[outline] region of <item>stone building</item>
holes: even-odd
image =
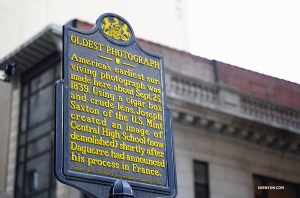
[[[300,99],[300,85],[254,72],[213,60],[206,59],[144,40],[139,39],[140,45],[146,50],[163,56],[165,62],[167,103],[173,112],[176,160],[178,183],[178,197],[213,198],[300,198]],[[0,128],[1,132],[0,145],[1,150],[0,157],[0,190],[13,197],[67,197],[78,198],[86,196],[77,190],[57,182],[53,175],[54,94],[54,82],[61,78],[62,36],[61,26],[49,25],[12,52],[0,60],[0,70],[4,69],[7,63],[14,62],[18,64],[16,72],[10,84],[1,82],[0,107]],[[75,19],[70,24],[80,29],[91,29],[92,25]],[[260,190],[259,186],[274,186],[281,189],[273,190]]]

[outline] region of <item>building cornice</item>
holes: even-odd
[[[274,103],[244,94],[237,89],[221,84],[207,82],[180,74],[169,69],[166,69],[166,84],[168,105],[173,111],[173,116],[174,120],[181,123],[204,128],[211,132],[216,132],[238,138],[260,145],[276,149],[284,152],[299,153],[300,143],[300,112]]]

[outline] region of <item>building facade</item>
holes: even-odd
[[[300,95],[300,85],[250,71],[214,60],[209,60],[154,43],[139,39],[140,45],[146,50],[164,56],[165,66],[167,103],[173,112],[176,160],[178,185],[178,197],[213,198],[300,198],[300,103],[298,99]],[[0,171],[0,190],[13,197],[65,197],[80,198],[85,196],[82,192],[57,182],[53,173],[54,99],[54,83],[61,78],[62,48],[62,34],[60,26],[49,25],[36,35],[28,40],[10,54],[0,59],[0,69],[4,70],[5,64],[15,61],[18,65],[11,84],[1,82],[2,93],[0,97],[1,150]],[[86,30],[91,29],[93,25],[73,19],[69,24],[80,29]],[[274,187],[279,189],[258,189],[265,186]]]

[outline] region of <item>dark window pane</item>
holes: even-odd
[[[27,152],[27,156],[28,158],[33,156],[41,152],[51,148],[51,141],[49,137],[50,136],[46,136],[42,138],[37,140],[38,141],[35,141],[28,145]]]
[[[207,176],[207,169],[206,164],[198,162],[195,162],[194,165],[194,169],[195,181],[198,183],[204,184],[208,182],[206,180]]]
[[[84,193],[82,193],[82,198],[92,198],[92,197]]]
[[[202,185],[197,184],[195,185],[196,191],[196,196],[194,197],[199,198],[207,198],[208,196],[207,190],[206,186],[202,186]]]
[[[54,185],[55,185],[57,180],[54,174],[54,168],[53,168],[49,171],[51,171],[50,175],[51,174],[50,176],[51,178],[51,184]],[[51,163],[51,167],[55,167],[54,166],[54,162],[52,157]]]
[[[30,193],[35,193],[33,192],[37,191],[38,187],[38,174],[37,170],[33,169],[34,170],[27,171],[27,186]]]
[[[50,153],[46,153],[48,154],[43,155],[28,162],[26,169],[26,194],[28,195],[43,189],[49,187],[49,170],[53,167],[50,167]]]
[[[19,144],[20,146],[24,144],[25,144],[26,138],[25,140],[26,134],[21,134],[19,137]]]
[[[300,194],[296,190],[300,189],[300,185],[298,184],[291,183],[270,178],[268,178],[260,176],[254,176],[254,186],[255,198],[299,198]],[[258,189],[257,190],[258,186],[267,186],[271,189]]]
[[[28,96],[28,84],[25,84],[23,87],[22,94],[22,98],[24,98]]]
[[[254,177],[254,186],[255,198],[261,198],[263,195],[263,190],[259,189],[258,190],[258,186],[263,186],[263,184],[260,178]]]
[[[27,125],[28,109],[28,101],[27,99],[22,102],[22,106],[21,121],[21,132],[23,132],[27,129]]]
[[[55,198],[56,196],[56,189],[55,188],[51,190],[51,193],[50,198]]]
[[[20,162],[24,161],[25,157],[25,148],[24,147],[20,149],[19,150],[18,161]]]
[[[270,180],[268,181],[267,182],[267,186],[284,186],[284,189],[280,190],[267,190],[268,192],[268,198],[296,198],[296,190],[297,190],[296,186],[289,184],[289,183],[273,181],[274,180]]]
[[[53,109],[54,104],[53,87],[51,86],[49,86],[44,89],[38,91],[38,92],[31,96],[30,100],[30,104],[29,125],[30,127],[52,116],[53,116],[54,108]]]
[[[209,197],[208,186],[208,170],[207,165],[206,163],[198,162],[194,162],[194,170],[195,192],[195,197],[198,198],[207,198]]]
[[[23,180],[24,166],[22,165],[21,164],[18,168],[18,173],[17,173],[18,175],[16,183],[17,184],[16,189],[16,196],[14,197],[18,198],[21,197],[19,198],[23,197],[22,192],[23,194],[22,188],[23,190]]]
[[[51,68],[49,69],[43,73],[32,80],[30,86],[31,90],[31,94],[32,93],[44,86],[53,80],[53,68]]]
[[[52,131],[52,120],[49,120],[44,123],[40,125],[35,128],[31,129],[28,133],[28,141],[30,141],[50,131],[51,129]]]

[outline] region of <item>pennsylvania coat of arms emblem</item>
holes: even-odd
[[[106,35],[115,39],[116,40],[128,41],[131,37],[131,35],[129,31],[128,30],[128,25],[125,23],[121,24],[118,18],[117,17],[113,17],[113,22],[110,21],[108,17],[105,17],[103,20],[104,22],[101,27],[103,31]]]

